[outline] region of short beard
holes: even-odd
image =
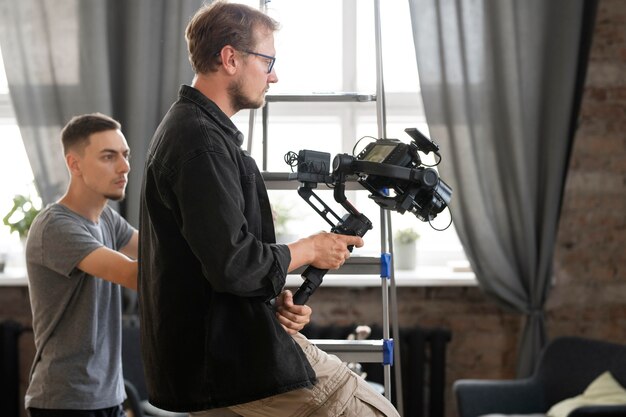
[[[105,195],[103,196],[109,200],[119,202],[125,199],[125,192],[121,194],[123,195]]]
[[[253,100],[246,96],[242,91],[242,84],[241,80],[237,80],[232,82],[228,87],[228,92],[230,96],[232,106],[234,111],[237,112],[244,109],[256,109],[261,107],[265,104],[263,99],[259,101]]]

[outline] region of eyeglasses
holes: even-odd
[[[268,68],[267,73],[269,74],[271,73],[276,60],[276,57],[270,56],[263,54],[250,51],[242,51],[242,52],[257,56],[264,58],[268,60]]]

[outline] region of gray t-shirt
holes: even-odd
[[[116,250],[120,249],[130,241],[134,230],[118,213],[106,206],[98,223],[94,223],[77,214],[60,204],[51,204],[40,213],[31,226],[26,247],[26,256],[35,343],[37,350],[25,399],[25,407],[60,409],[97,409],[111,407],[122,403],[125,395],[123,381],[121,359],[121,290],[119,285],[87,274],[76,268],[77,264],[91,252],[103,246]]]

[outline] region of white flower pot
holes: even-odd
[[[395,243],[394,248],[394,265],[396,269],[405,270],[412,270],[416,268],[416,257],[417,253],[416,248],[416,241],[407,244],[405,243]]]

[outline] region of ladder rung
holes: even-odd
[[[376,101],[376,94],[369,94],[350,92],[341,92],[335,93],[329,92],[331,93],[317,93],[295,94],[267,94],[265,97],[266,102],[369,102]]]
[[[286,172],[277,172],[263,171],[262,174],[266,188],[269,190],[294,190],[303,184],[296,180],[290,180],[288,176],[292,173]],[[348,178],[345,184],[347,190],[365,190],[354,178]],[[328,190],[332,190],[329,187]]]
[[[362,256],[351,256],[339,269],[333,270],[329,270],[326,274],[356,275],[363,274],[380,275],[381,271],[380,266],[380,257]],[[289,274],[299,275],[303,273],[306,267],[303,266],[289,273]]]
[[[321,339],[311,339],[310,341],[326,353],[338,356],[342,361],[349,362],[359,362],[384,363],[383,353],[384,349],[383,344],[383,340],[343,340]]]

